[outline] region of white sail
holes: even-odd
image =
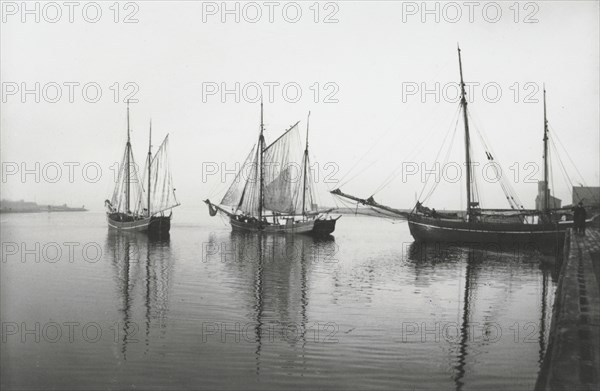
[[[246,187],[246,183],[252,173],[252,166],[254,165],[255,151],[255,147],[253,147],[244,162],[231,185],[224,196],[220,203],[222,205],[238,208]]]
[[[144,207],[139,201],[143,192],[142,185],[138,174],[138,170],[131,151],[131,147],[127,145],[119,168],[119,172],[111,200],[110,200],[112,212],[128,214],[129,213],[137,214],[141,212]],[[127,210],[127,171],[129,168],[129,210]],[[127,163],[129,160],[129,166]]]
[[[291,167],[289,167],[278,173],[280,174],[277,177],[265,186],[264,193],[264,205],[266,209],[276,212],[287,214],[293,214],[296,210],[293,199]]]
[[[318,213],[318,208],[313,187],[313,181],[307,154],[301,141],[299,122],[290,127],[278,138],[266,147],[262,132],[263,128],[261,118],[261,133],[258,144],[249,153],[243,165],[238,172],[234,180],[221,200],[219,210],[229,215],[239,212],[246,216],[262,218],[274,215],[298,216],[305,215],[314,215]],[[211,216],[217,212],[215,208],[211,206]]]
[[[170,163],[168,153],[168,135],[167,135],[153,157],[151,162],[150,171],[150,195],[148,198],[147,188],[145,188],[144,195],[140,199],[139,204],[148,210],[148,199],[149,197],[149,210],[152,215],[172,208],[180,205],[176,198],[175,191],[170,168]],[[148,171],[146,165],[144,180],[144,185],[148,186]]]
[[[317,211],[310,168],[304,166],[310,164],[304,159],[299,130],[299,122],[289,129],[275,141],[263,150],[262,161],[256,147],[253,147],[229,188],[220,203],[224,206],[233,207],[235,211],[240,211],[247,215],[258,217],[260,196],[261,166],[263,191],[262,195],[263,209],[274,212],[289,215],[301,215],[303,211],[308,213]]]
[[[275,212],[291,214],[301,213],[297,204],[298,195],[302,189],[302,151],[299,132],[299,127],[297,123],[273,143],[266,148],[263,155],[264,179],[264,208]]]
[[[242,171],[246,177],[245,183],[240,196],[240,200],[237,206],[237,210],[241,210],[244,214],[256,217],[259,215],[260,184],[260,169],[258,153],[254,153],[253,158],[249,167],[242,168]]]

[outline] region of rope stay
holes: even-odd
[[[404,160],[398,165],[394,169],[384,180],[378,188],[373,192],[372,196],[377,194],[386,188],[402,173],[402,169],[407,160],[411,161],[413,157],[420,154],[425,145],[428,138],[422,137],[418,145],[414,148],[412,153]],[[460,113],[460,105],[457,105],[457,109],[454,113],[451,119],[451,123],[455,121],[453,120],[458,117]],[[452,129],[451,127],[447,130],[442,142],[441,149]],[[456,132],[456,124],[454,130]]]

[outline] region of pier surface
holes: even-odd
[[[556,293],[548,347],[536,385],[536,390],[597,390],[600,379],[600,297],[599,292],[600,258],[600,230],[596,228],[588,228],[585,236],[578,236],[571,229],[566,238],[563,260]]]

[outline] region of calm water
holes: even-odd
[[[44,389],[283,389],[465,389],[532,389],[547,339],[555,287],[554,266],[546,264],[536,252],[469,250],[461,247],[423,248],[413,244],[406,224],[363,216],[343,216],[333,239],[317,241],[308,237],[236,235],[218,218],[210,219],[204,209],[195,211],[176,210],[169,240],[151,241],[142,234],[117,235],[108,231],[102,213],[72,213],[1,215],[2,246],[1,289],[2,350],[1,383],[3,388]]]

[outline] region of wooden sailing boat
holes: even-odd
[[[272,143],[265,146],[263,114],[263,105],[261,101],[260,133],[257,146],[252,149],[234,180],[219,205],[213,204],[208,199],[204,201],[208,205],[210,215],[213,216],[220,212],[228,216],[233,230],[272,233],[296,233],[320,235],[328,235],[334,231],[337,219],[326,218],[327,211],[319,211],[315,196],[309,169],[308,144],[308,124],[304,153],[300,154],[301,149],[293,147],[299,144],[299,120]],[[300,176],[294,177],[293,168],[300,167]]]
[[[477,201],[472,198],[473,190],[472,168],[470,152],[470,139],[465,86],[463,79],[461,52],[458,47],[461,94],[461,108],[463,116],[465,141],[466,184],[467,204],[466,213],[462,216],[456,213],[440,213],[417,202],[415,206],[411,212],[406,212],[380,205],[371,197],[365,200],[342,193],[340,189],[332,190],[333,194],[394,213],[407,219],[411,234],[416,240],[434,242],[477,243],[536,243],[541,242],[563,244],[565,232],[570,223],[559,224],[549,207],[547,155],[548,126],[547,125],[544,93],[544,177],[545,195],[544,200],[545,206],[543,211],[524,210],[516,205],[508,194],[507,197],[512,209],[482,209]],[[488,159],[492,160],[491,154],[487,153]],[[508,212],[513,215],[507,217]]]
[[[408,222],[411,234],[416,240],[431,241],[485,243],[516,243],[539,242],[557,243],[561,244],[564,240],[566,226],[559,226],[558,221],[553,221],[549,208],[549,200],[547,164],[547,136],[548,132],[544,97],[544,181],[545,191],[544,202],[545,206],[536,223],[525,218],[523,212],[519,212],[520,221],[485,221],[484,214],[492,215],[504,211],[490,209],[489,213],[479,207],[479,203],[472,200],[473,183],[470,150],[470,139],[465,88],[463,77],[461,54],[460,48],[458,48],[461,94],[461,103],[464,123],[465,143],[466,184],[467,205],[465,217],[440,216],[423,207],[418,202],[413,212],[408,217]]]
[[[154,156],[152,156],[151,133],[151,123],[149,137],[149,146],[144,177],[148,189],[143,189],[143,182],[139,180],[133,156],[130,138],[129,113],[129,101],[127,107],[127,141],[117,181],[111,200],[105,200],[108,228],[125,231],[146,231],[152,234],[164,234],[169,232],[172,211],[168,216],[164,213],[180,205],[175,196],[168,158],[168,134],[164,139]],[[132,209],[132,197],[135,201]]]

